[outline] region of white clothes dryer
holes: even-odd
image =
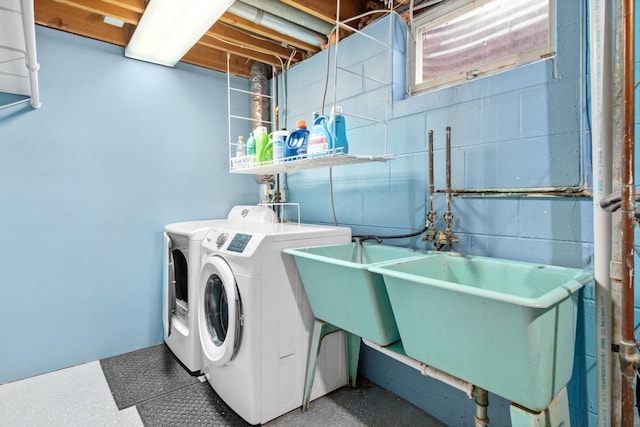
[[[351,242],[350,228],[285,223],[281,224],[252,224],[243,228],[215,225],[203,240],[199,319],[203,372],[209,383],[220,397],[239,415],[251,424],[263,423],[302,406],[306,369],[314,318],[292,257],[281,252],[286,248],[340,244]],[[336,333],[326,337],[323,344],[311,398],[315,399],[346,384],[347,375],[344,333]]]
[[[202,370],[201,354],[197,316],[202,241],[214,224],[253,222],[276,222],[276,217],[273,211],[265,206],[235,206],[225,219],[192,221],[169,224],[164,227],[163,313],[164,341],[184,366],[194,374]]]

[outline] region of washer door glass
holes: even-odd
[[[200,332],[203,349],[209,361],[215,365],[220,366],[228,364],[236,353],[241,333],[241,324],[242,310],[235,279],[229,266],[222,258],[215,256],[206,260],[203,266],[201,278],[203,284],[202,289],[202,304],[200,312]]]
[[[206,298],[204,308],[207,327],[210,338],[215,345],[220,346],[224,343],[227,333],[229,320],[228,305],[227,297],[222,280],[218,274],[213,273],[209,277],[206,284],[205,297]]]

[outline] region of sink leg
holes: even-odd
[[[347,357],[348,361],[349,387],[352,388],[356,388],[357,384],[356,383],[357,377],[360,347],[361,337],[345,331],[346,335],[347,345]]]
[[[533,412],[521,406],[512,403],[510,406],[510,414],[512,426],[515,427],[525,426],[530,427],[568,427],[571,425],[568,401],[568,396],[565,386],[556,396],[545,410],[541,412]]]
[[[316,319],[314,323],[310,345],[305,380],[304,393],[302,406],[304,412],[308,409],[311,397],[311,393],[319,355],[323,338],[327,335],[342,330],[335,326]]]

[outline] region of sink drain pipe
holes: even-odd
[[[423,363],[402,354],[397,353],[385,347],[379,345],[369,340],[363,338],[362,340],[365,345],[386,355],[393,359],[417,370],[423,375],[437,380],[465,393],[470,398],[474,398],[476,403],[475,422],[475,427],[484,427],[489,425],[489,419],[487,415],[488,399],[488,391],[481,388]]]

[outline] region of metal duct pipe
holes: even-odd
[[[281,2],[275,2],[272,0],[240,0],[241,2],[274,15],[301,26],[321,34],[328,35],[333,29],[335,26],[314,16]]]
[[[256,127],[263,126],[267,126],[267,132],[271,132],[270,125],[270,108],[269,81],[270,67],[264,63],[254,62],[250,68],[250,81],[251,103],[251,108],[252,130],[256,130]]]
[[[263,11],[247,4],[240,2],[236,2],[226,11],[232,14],[266,27],[278,32],[295,38],[311,45],[319,47],[326,43],[326,37],[308,29],[279,17]]]
[[[621,221],[622,253],[622,305],[621,310],[622,320],[622,339],[620,344],[621,372],[621,414],[623,427],[632,427],[634,423],[634,391],[635,367],[631,360],[636,353],[634,331],[634,193],[634,90],[635,86],[634,77],[634,0],[625,0],[623,4],[623,120],[621,205],[622,214]]]
[[[270,119],[271,99],[269,92],[269,80],[271,67],[263,63],[257,62],[253,62],[250,68],[251,118],[253,131],[260,126],[267,126],[267,133],[271,132],[272,128]],[[269,203],[268,191],[275,181],[273,175],[255,175],[256,182],[259,184],[259,203]]]

